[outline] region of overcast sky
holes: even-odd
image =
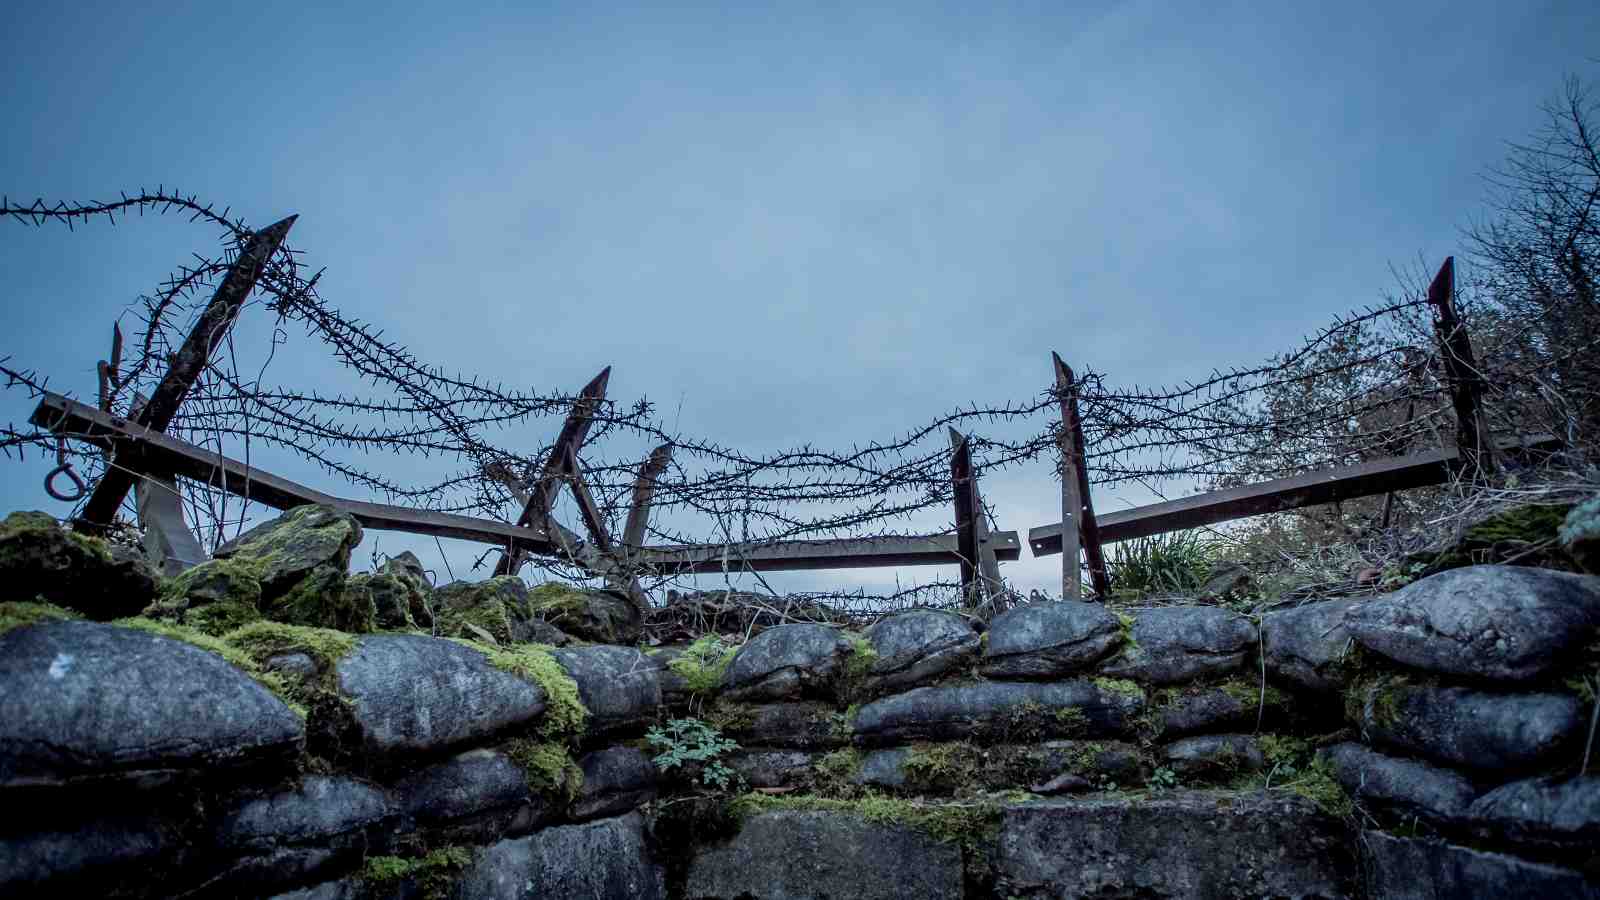
[[[443,366],[546,391],[574,390],[608,363],[614,398],[650,397],[683,431],[749,450],[884,439],[964,402],[1031,398],[1050,383],[1049,351],[1123,382],[1170,382],[1262,359],[1342,311],[1378,300],[1394,286],[1389,269],[1461,251],[1460,227],[1480,210],[1482,172],[1540,123],[1539,102],[1556,97],[1564,75],[1600,72],[1600,3],[1588,2],[919,4],[893,8],[805,3],[777,13],[756,5],[567,9],[534,4],[349,4],[312,11],[210,1],[203,3],[20,3],[0,13],[7,51],[0,59],[0,186],[11,198],[94,199],[161,182],[228,206],[254,226],[299,213],[290,242],[327,273],[318,287],[329,302]],[[149,219],[76,232],[0,222],[0,355],[50,375],[53,387],[91,398],[111,321],[193,251],[214,252],[214,229]],[[1002,527],[1020,531],[1061,518],[1052,467],[1045,463],[984,480]],[[47,461],[0,464],[0,509],[69,510],[41,492]],[[315,387],[334,367],[315,347],[297,347],[277,379]],[[1020,588],[1059,587],[1059,556],[1004,566]],[[892,571],[796,575],[787,585],[848,587],[894,579]],[[22,392],[0,392],[0,419],[21,423],[32,409]],[[356,492],[324,475],[289,473],[338,494]],[[1106,492],[1098,507],[1117,509],[1148,497]],[[411,544],[388,534],[386,553]]]

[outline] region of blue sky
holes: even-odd
[[[1265,357],[1341,311],[1377,300],[1394,285],[1389,270],[1461,251],[1460,227],[1481,208],[1482,172],[1534,128],[1567,73],[1595,80],[1600,7],[1588,2],[905,5],[554,7],[532,4],[329,5],[316,10],[213,3],[20,4],[0,13],[8,50],[0,62],[0,188],[13,198],[90,199],[161,182],[230,206],[254,225],[300,213],[291,242],[327,272],[319,287],[329,301],[446,367],[543,389],[574,389],[610,363],[614,397],[650,396],[688,432],[750,449],[885,438],[968,400],[1027,399],[1048,385],[1051,349],[1122,382],[1170,382]],[[55,388],[91,396],[110,321],[191,252],[215,248],[210,229],[151,219],[76,233],[0,222],[0,355],[50,374]],[[1051,467],[1000,474],[984,484],[1003,527],[1019,529],[1060,519]],[[67,511],[39,490],[46,462],[0,465],[0,507]],[[279,379],[335,384],[333,366],[297,335]],[[1023,589],[1059,583],[1059,556],[1005,567]],[[890,572],[840,571],[790,583],[847,587],[893,579]],[[30,404],[15,391],[0,395],[0,420],[24,421]],[[1107,493],[1102,510],[1148,499]],[[304,479],[348,495],[352,489],[306,472]]]

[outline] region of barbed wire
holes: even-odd
[[[234,349],[207,364],[169,429],[174,436],[222,451],[230,445],[286,451],[387,502],[512,522],[520,510],[512,486],[533,480],[551,446],[517,449],[504,438],[509,427],[568,414],[577,398],[569,392],[505,386],[427,363],[370,323],[346,316],[318,293],[321,271],[310,272],[287,242],[267,261],[250,304],[275,316],[261,367],[243,373]],[[1162,387],[1110,386],[1101,372],[1083,371],[1076,380],[1091,483],[1102,486],[1190,479],[1219,486],[1407,452],[1451,431],[1453,418],[1424,297],[1415,296],[1341,315],[1296,347],[1254,366],[1214,371],[1200,380]],[[917,516],[951,508],[949,428],[966,432],[978,470],[991,473],[1048,459],[1057,468],[1061,396],[1053,386],[1026,400],[968,404],[884,439],[833,450],[808,443],[771,453],[749,453],[664,426],[647,399],[595,404],[592,430],[579,455],[597,505],[614,528],[627,515],[638,460],[602,456],[614,436],[673,445],[672,465],[655,490],[650,538],[669,544],[736,544],[746,549],[782,540],[895,536]],[[161,187],[109,202],[0,204],[0,217],[36,227],[175,213],[220,230],[221,253],[182,264],[133,306],[138,321],[131,356],[111,371],[105,407],[127,417],[154,390],[167,361],[252,233],[244,221],[197,198]],[[330,392],[315,386],[268,384],[263,380],[291,324],[322,345],[335,362],[369,387],[359,392]],[[1504,363],[1504,348],[1519,342],[1513,330],[1484,347],[1497,395],[1524,403],[1538,395],[1539,356],[1524,370]],[[212,488],[184,481],[192,510],[206,520],[214,541],[249,518]],[[52,448],[53,434],[8,426],[0,432],[0,453]],[[395,455],[449,458],[455,468],[424,482],[391,463]],[[885,604],[960,602],[929,584],[870,601]],[[0,358],[6,388],[40,394],[46,383],[32,370],[12,367]],[[72,451],[92,478],[107,465],[96,447]],[[825,594],[814,599],[852,607],[870,602],[865,595]],[[578,573],[570,560],[536,560],[551,572]]]

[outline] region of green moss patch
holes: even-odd
[[[576,682],[560,665],[551,652],[552,648],[542,645],[521,645],[511,648],[496,648],[460,638],[451,638],[457,642],[483,653],[494,667],[538,684],[546,696],[546,707],[540,729],[540,735],[548,740],[572,740],[583,734],[589,713],[582,703]]]
[[[503,748],[508,756],[522,769],[530,789],[536,793],[569,803],[578,795],[583,783],[583,771],[572,759],[565,745],[553,742],[518,739],[508,742]]]
[[[371,633],[377,629],[376,610],[369,592],[347,590],[347,573],[342,566],[327,564],[316,567],[291,587],[286,593],[267,604],[269,617],[276,621],[305,626],[330,628],[355,633]]]
[[[844,660],[843,671],[847,684],[851,686],[860,686],[870,673],[878,658],[878,653],[869,640],[862,635],[845,632],[845,637],[849,646],[849,653]]]
[[[195,628],[141,617],[116,620],[113,624],[120,627],[130,628],[184,642],[221,657],[274,694],[302,719],[306,718],[307,710],[295,686],[276,673],[265,670],[252,655],[221,638],[206,634]]]
[[[24,627],[54,621],[76,620],[82,618],[78,614],[52,604],[36,602],[0,602],[0,634],[15,628]]]
[[[1412,561],[1424,563],[1424,575],[1469,565],[1513,562],[1522,565],[1532,565],[1570,570],[1580,568],[1560,546],[1559,533],[1574,504],[1530,505],[1503,510],[1467,528],[1455,542],[1437,554],[1413,556]]]
[[[1143,701],[1147,698],[1144,689],[1134,681],[1123,679],[1100,677],[1092,680],[1096,687],[1103,691],[1124,696],[1136,697]]]
[[[942,743],[922,743],[913,745],[902,766],[907,776],[908,787],[918,791],[945,793],[974,787],[980,783],[983,753],[967,742],[946,742]]]
[[[451,894],[456,876],[471,864],[474,855],[466,848],[451,846],[437,849],[421,857],[373,856],[366,859],[360,876],[365,882],[389,886],[402,881],[413,881],[425,900],[439,900]]]
[[[275,622],[256,622],[225,635],[227,643],[249,654],[253,659],[262,662],[273,656],[289,653],[304,653],[312,658],[323,671],[330,671],[346,656],[355,650],[358,637],[337,630],[293,625]]]
[[[852,747],[833,751],[823,755],[813,763],[817,791],[828,796],[841,797],[852,797],[860,793],[860,787],[854,782],[861,769],[864,755],[857,749]]]
[[[547,582],[534,588],[529,592],[528,601],[530,609],[544,618],[549,619],[562,614],[575,614],[582,611],[587,601],[586,595],[581,591],[570,586],[555,582]]]
[[[990,801],[935,803],[892,797],[870,792],[856,799],[825,798],[812,795],[772,795],[757,793],[745,793],[732,802],[732,813],[742,820],[763,812],[779,810],[810,810],[849,813],[877,824],[914,828],[941,842],[961,844],[965,849],[982,850],[998,836],[1000,806]]]
[[[718,634],[706,634],[688,645],[680,655],[668,662],[668,668],[684,679],[686,687],[691,694],[703,696],[713,693],[718,687],[727,668],[737,654],[739,645],[724,643]]]

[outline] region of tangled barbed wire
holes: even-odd
[[[168,431],[183,440],[221,452],[263,446],[293,453],[369,495],[408,506],[515,522],[517,486],[532,483],[550,446],[519,450],[503,438],[508,426],[567,414],[576,398],[567,392],[510,387],[428,364],[369,323],[345,316],[317,291],[322,271],[310,272],[297,251],[284,243],[264,267],[251,302],[275,317],[260,366],[243,370],[232,340],[208,363]],[[1168,388],[1112,387],[1100,373],[1085,370],[1076,382],[1092,483],[1105,486],[1187,479],[1220,486],[1390,455],[1437,442],[1453,421],[1424,297],[1420,293],[1338,318],[1294,350],[1256,366],[1214,371],[1204,379]],[[638,460],[606,455],[607,436],[624,435],[674,446],[672,468],[656,485],[649,542],[753,547],[777,540],[891,536],[917,513],[951,507],[949,427],[968,433],[975,466],[988,473],[1058,457],[1061,396],[1053,386],[1028,399],[960,407],[885,439],[834,449],[805,444],[773,453],[749,453],[665,427],[647,400],[599,403],[580,459],[597,503],[614,528],[627,514]],[[219,230],[223,251],[177,267],[152,294],[138,298],[131,354],[103,364],[99,406],[129,417],[160,380],[173,353],[252,232],[245,222],[198,199],[163,187],[108,202],[0,204],[0,217],[38,227],[174,213]],[[368,388],[356,393],[265,380],[291,325],[299,327]],[[183,482],[193,517],[216,545],[249,518],[243,503],[203,484]],[[6,426],[0,433],[0,453],[59,452],[53,433]],[[420,484],[396,473],[394,454],[448,458],[454,469]],[[960,595],[941,582],[894,593],[890,605],[951,605]],[[1491,379],[1506,397],[1538,399],[1537,373],[1504,370]],[[48,386],[35,370],[12,366],[7,356],[0,363],[7,388],[42,393]],[[71,449],[92,478],[104,471],[108,459],[92,446]],[[870,602],[866,595],[828,595],[820,600],[858,608]],[[542,559],[534,563],[572,575],[570,560]]]

